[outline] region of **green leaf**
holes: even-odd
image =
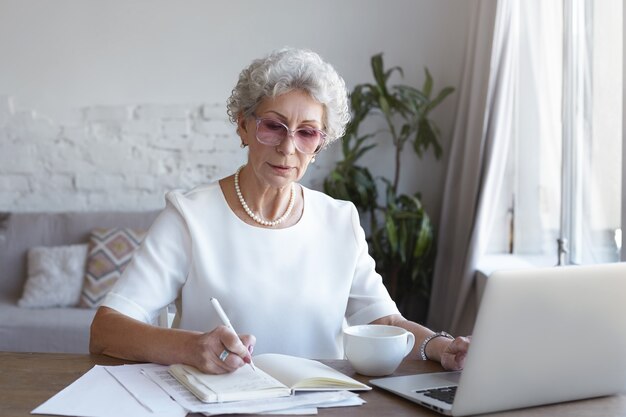
[[[389,102],[385,96],[380,96],[379,101],[380,108],[383,113],[388,117],[392,116],[391,115]]]
[[[339,172],[335,170],[333,170],[330,175],[330,179],[333,181],[343,181],[344,179],[343,175]]]
[[[374,55],[371,59],[371,65],[375,81],[376,81],[376,85],[379,90],[382,94],[387,94],[386,89],[386,78],[384,72],[384,66],[383,62],[382,53]]]
[[[385,178],[381,178],[381,179],[386,185],[386,205],[388,209],[391,208],[395,207],[395,201],[396,199],[395,190],[390,180],[389,180]]]
[[[419,90],[411,86],[399,85],[401,86],[395,86],[393,87],[401,96],[406,98],[407,100],[411,100],[418,103],[424,103],[429,102],[429,98],[425,94]]]
[[[355,145],[355,149],[360,147],[365,141],[371,138],[375,137],[376,136],[372,133],[370,133],[357,138]],[[377,144],[375,143],[372,145],[376,146]]]
[[[422,89],[425,96],[429,98],[432,92],[433,82],[432,76],[431,75],[427,67],[425,67],[425,71],[426,77]]]
[[[411,131],[411,126],[408,124],[404,124],[401,129],[400,134],[400,135],[402,138],[406,138],[410,135]]]
[[[415,152],[420,158],[423,156],[423,152],[429,148],[432,144],[434,150],[435,156],[438,160],[441,157],[442,149],[438,141],[437,135],[433,130],[428,118],[423,118],[419,120],[418,126],[418,130],[413,142]]]
[[[365,146],[358,151],[355,155],[355,161],[361,157],[364,154],[371,149],[377,146],[375,143],[370,145]]]
[[[395,66],[385,72],[385,85],[393,73],[393,72],[398,71],[402,77],[404,77],[404,73],[402,68],[398,66]]]
[[[396,219],[403,220],[409,220],[418,219],[422,216],[414,212],[404,210],[400,210],[395,212],[394,217],[395,215]]]
[[[434,99],[427,105],[425,109],[425,113],[429,112],[436,107],[447,97],[454,92],[455,89],[452,87],[447,87],[443,89],[442,89],[435,99]]]
[[[397,251],[398,244],[397,235],[397,231],[396,226],[391,216],[387,216],[386,218],[385,227],[387,234],[389,242],[391,246],[392,251]]]
[[[421,226],[418,233],[414,253],[414,257],[419,258],[425,255],[429,251],[430,247],[432,241],[433,233],[429,218],[425,216],[422,220]]]
[[[407,205],[410,205],[417,213],[420,217],[423,215],[423,209],[422,204],[419,197],[419,193],[415,195],[405,195],[405,196],[407,200]]]

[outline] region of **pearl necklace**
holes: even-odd
[[[238,198],[245,212],[256,222],[262,225],[272,227],[277,225],[281,223],[287,219],[291,213],[295,203],[295,192],[293,182],[291,185],[291,190],[289,202],[288,206],[286,210],[282,216],[275,220],[271,221],[266,220],[261,217],[252,211],[244,199],[240,189],[239,182],[239,176],[240,172],[245,165],[243,165],[237,169],[234,178],[235,190]]]

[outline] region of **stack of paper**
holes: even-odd
[[[246,365],[236,372],[215,378],[200,373],[193,368],[176,366],[170,367],[153,364],[110,366],[96,366],[68,387],[34,410],[32,414],[49,414],[88,417],[106,417],[124,415],[139,417],[183,417],[189,412],[211,415],[240,413],[303,414],[317,414],[317,408],[361,405],[365,402],[355,393],[345,390],[366,389],[370,388],[318,362],[281,355],[260,355],[268,358],[255,357],[256,372]],[[202,383],[206,402],[200,400],[189,389],[172,375],[184,368],[194,384]],[[272,385],[276,389],[259,394],[264,384]],[[247,393],[239,396],[245,400],[229,401],[237,396],[234,392]]]

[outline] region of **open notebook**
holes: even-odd
[[[255,372],[250,366],[243,366],[233,373],[220,375],[211,375],[203,373],[191,366],[179,364],[171,365],[169,369],[171,374],[203,402],[217,402],[236,401],[287,396],[296,391],[360,390],[370,390],[370,387],[327,366],[318,361],[280,354],[262,354],[254,357]]]

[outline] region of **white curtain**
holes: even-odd
[[[480,0],[476,5],[468,42],[457,114],[447,170],[439,235],[437,258],[430,303],[428,325],[434,330],[445,330],[458,334],[470,334],[472,328],[477,306],[475,296],[475,272],[477,261],[485,251],[490,232],[494,203],[498,198],[504,173],[508,148],[513,131],[515,74],[517,56],[518,12],[519,5],[517,0]]]

